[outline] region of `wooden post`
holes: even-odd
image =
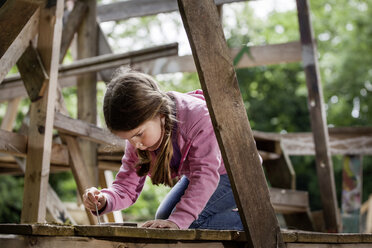
[[[342,199],[341,216],[343,224],[343,232],[351,233],[356,233],[360,232],[360,214],[362,194],[362,187],[363,183],[362,176],[362,156],[345,156],[344,159],[342,178]]]
[[[87,177],[87,172],[88,166],[86,165],[82,156],[80,148],[77,141],[75,137],[67,135],[60,136],[64,141],[68,147],[69,153],[71,160],[71,167],[77,186],[80,198],[81,198],[86,189],[93,186],[93,178]],[[85,209],[88,217],[91,224],[97,224],[96,216],[93,216],[90,210]]]
[[[284,247],[279,225],[270,201],[268,188],[248,120],[246,110],[242,99],[232,61],[224,36],[216,5],[212,0],[199,1],[189,0],[178,0],[179,10],[188,36],[199,77],[204,93],[214,129],[229,177],[247,237],[249,247],[262,247],[269,248]]]
[[[341,225],[337,202],[335,184],[332,161],[330,156],[329,139],[328,131],[326,121],[326,115],[324,107],[322,89],[317,58],[317,51],[315,43],[313,41],[314,37],[310,17],[310,13],[308,0],[296,0],[297,4],[300,32],[302,47],[302,55],[303,65],[305,72],[308,91],[308,104],[310,111],[311,121],[311,125],[313,133],[315,146],[317,175],[319,183],[320,193],[323,207],[326,229],[330,232],[336,232],[340,231]]]
[[[95,72],[87,74],[78,77],[77,95],[78,99],[78,119],[86,121],[90,123],[96,124],[97,117],[96,87],[97,77]],[[78,33],[78,59],[81,59],[96,56],[97,50],[97,34],[96,11],[96,0],[86,0],[82,1],[88,6],[88,11],[80,26]],[[80,143],[83,158],[88,169],[87,175],[86,176],[93,179],[94,185],[98,185],[97,150],[97,145],[88,141],[82,140]]]
[[[37,47],[44,67],[49,76],[46,83],[46,88],[44,96],[31,104],[30,117],[30,125],[28,139],[27,162],[25,177],[23,202],[23,206],[21,218],[22,223],[45,222],[46,202],[49,174],[53,124],[56,92],[58,71],[58,61],[61,37],[63,8],[63,0],[56,0],[56,6],[41,9],[39,27],[38,45]]]
[[[8,104],[6,112],[1,123],[1,129],[9,131],[12,131],[13,125],[15,121],[18,109],[19,104],[22,98],[20,97],[16,98],[15,98],[9,101]]]

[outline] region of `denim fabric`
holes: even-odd
[[[199,215],[197,220],[192,223],[189,228],[192,229],[204,229],[227,230],[243,230],[243,226],[238,211],[234,211],[236,205],[230,183],[227,173],[220,176],[220,180],[217,188],[202,211]],[[184,175],[179,182],[175,185],[162,202],[157,210],[155,218],[158,219],[167,219],[181,198],[189,184],[189,181]]]

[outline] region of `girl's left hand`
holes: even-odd
[[[179,229],[178,225],[171,221],[167,220],[166,220],[156,219],[158,220],[153,220],[145,222],[141,227],[150,228],[166,228],[175,229]]]

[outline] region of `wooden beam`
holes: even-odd
[[[144,0],[134,0],[130,1],[121,1],[105,5],[101,5],[97,7],[97,15],[100,22],[117,21],[135,17],[140,17],[162,13],[172,12],[178,10],[178,6],[176,0],[162,0],[158,1]],[[246,0],[215,0],[215,5],[220,5],[228,3],[248,1]]]
[[[52,137],[54,114],[55,101],[57,84],[59,52],[60,47],[63,9],[63,0],[56,0],[56,6],[48,8],[41,9],[39,25],[38,48],[42,62],[49,76],[49,80],[47,86],[44,96],[31,104],[30,113],[30,123],[28,139],[27,158],[27,164],[26,168],[21,222],[26,223],[45,222],[47,189],[49,176],[50,158],[52,143]]]
[[[73,38],[84,18],[86,13],[87,13],[88,7],[84,2],[80,1],[75,1],[73,10],[68,14],[67,19],[67,20],[63,26],[63,28],[61,46],[59,61],[61,64],[63,60],[73,39]]]
[[[247,237],[247,242],[250,247],[284,247],[279,225],[270,201],[268,188],[248,120],[246,110],[241,95],[233,65],[224,36],[216,5],[212,0],[206,1],[179,0],[179,9],[190,44],[201,84],[204,93],[214,129],[231,183],[235,198]]]
[[[108,54],[79,60],[68,65],[63,65],[59,67],[59,80],[64,78],[102,70],[109,68],[116,68],[123,65],[130,65],[138,63],[145,61],[163,57],[168,56],[176,55],[178,52],[178,43],[172,43],[170,44],[162,45],[150,48],[125,53],[115,54]],[[21,79],[19,75],[14,75],[5,79],[2,85],[0,85],[0,102],[6,99],[8,99],[5,94],[1,93],[11,87],[11,91],[15,91],[19,89],[20,85],[23,84],[20,81]],[[11,92],[13,98],[16,96],[14,92]],[[69,85],[67,81],[67,85],[71,86],[71,82]],[[12,85],[17,84],[17,87]],[[62,82],[61,85],[65,85]]]
[[[0,84],[8,73],[10,69],[14,66],[21,55],[29,45],[30,41],[34,38],[37,33],[40,13],[38,4],[33,3],[29,1],[13,0],[9,0],[1,7],[0,14],[0,28],[1,32],[0,41]]]
[[[368,233],[372,233],[372,193],[369,197],[368,209],[366,221],[366,232]]]
[[[47,83],[49,78],[42,63],[39,55],[37,50],[30,44],[17,62],[17,66],[21,75],[21,77],[24,83],[25,88],[31,101],[35,101],[41,98],[45,91]]]
[[[8,103],[6,112],[2,120],[1,125],[1,129],[8,131],[12,131],[14,122],[15,122],[18,111],[18,107],[20,102],[22,98],[20,96],[9,101]]]
[[[308,194],[308,192],[304,191],[299,191],[287,189],[271,188],[270,189],[270,200],[273,206],[275,211],[278,213],[289,213],[306,212],[309,207]]]
[[[109,54],[113,54],[113,52],[104,33],[103,32],[99,23],[97,23],[98,31],[98,54],[100,55]],[[116,68],[110,68],[108,69],[99,71],[99,74],[101,78],[104,82],[108,82],[110,81],[115,69]]]
[[[286,43],[257,46],[250,46],[250,56],[245,53],[235,67],[238,68],[243,68],[267,65],[285,63],[297,62],[301,61],[301,46],[300,42],[295,41]],[[154,75],[181,72],[196,72],[196,68],[193,60],[192,55],[187,55],[183,56],[175,56],[160,58],[139,63],[134,64],[133,67],[148,74]],[[242,48],[229,49],[233,58],[239,53]]]
[[[108,131],[91,124],[84,121],[71,118],[60,113],[55,114],[54,126],[59,132],[76,136],[91,141],[102,144],[107,144],[115,146],[119,146],[123,148],[125,147],[125,140],[122,139]]]
[[[93,182],[93,178],[88,177],[88,169],[82,156],[80,147],[75,137],[64,135],[62,138],[66,144],[68,148],[70,156],[72,173],[73,173],[80,197],[81,197],[87,188],[97,185]],[[91,224],[97,224],[96,216],[93,216],[90,210],[85,209],[88,217]]]
[[[27,137],[23,135],[3,130],[0,130],[0,138],[1,136],[0,143],[0,151],[4,153],[19,156],[25,156],[27,148]]]
[[[332,232],[336,232],[340,231],[341,225],[336,194],[332,160],[331,160],[329,148],[329,138],[326,120],[326,114],[324,106],[322,88],[317,57],[317,51],[315,43],[313,42],[314,38],[310,17],[309,2],[308,0],[296,0],[297,6],[301,40],[302,46],[302,53],[303,65],[305,72],[308,91],[308,102],[310,113],[311,127],[313,131],[316,155],[316,166],[322,204],[324,212],[325,224],[328,231]]]

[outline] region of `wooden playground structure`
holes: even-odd
[[[280,134],[259,132],[251,130],[238,85],[232,60],[240,49],[229,49],[224,38],[221,22],[221,5],[244,0],[207,0],[203,1],[183,0],[132,0],[97,6],[96,0],[67,1],[59,0],[6,0],[0,2],[0,102],[8,102],[7,111],[1,124],[0,137],[0,152],[6,155],[0,157],[0,172],[8,174],[24,174],[25,181],[21,224],[0,224],[0,247],[74,247],[80,245],[95,247],[106,245],[114,247],[202,247],[254,247],[323,248],[372,247],[372,234],[362,233],[347,234],[341,233],[345,210],[341,214],[338,208],[331,155],[345,155],[345,167],[361,169],[362,155],[372,155],[372,128],[327,128],[323,98],[308,0],[296,0],[301,40],[287,43],[251,47],[251,57],[245,55],[238,64],[238,68],[289,62],[302,62],[306,76],[312,133]],[[72,169],[79,193],[89,187],[99,185],[106,187],[112,179],[112,171],[118,170],[125,142],[97,125],[96,82],[100,80],[108,82],[114,68],[123,65],[129,65],[151,75],[179,72],[197,72],[205,95],[216,135],[231,182],[245,231],[171,230],[148,229],[125,226],[120,212],[106,215],[108,223],[99,226],[90,211],[86,212],[91,225],[77,225],[48,182],[49,173]],[[178,56],[178,44],[170,44],[114,55],[100,26],[100,22],[121,20],[179,10],[192,50],[193,56]],[[323,212],[316,216],[310,212],[307,192],[295,190],[295,173],[288,156],[315,155]],[[60,89],[77,85],[78,105],[78,119],[69,117]],[[31,101],[29,116],[18,133],[12,131],[20,100],[27,96]],[[367,215],[366,231],[372,233],[372,197],[368,202],[351,211],[361,211]],[[76,34],[76,60],[68,65],[61,64]],[[281,230],[276,215],[282,214],[287,225],[297,230]],[[6,76],[14,65],[19,69],[19,75]],[[116,148],[116,152],[104,150],[105,144]],[[263,166],[271,186],[267,186]],[[264,162],[262,167],[257,153],[263,157]],[[67,219],[72,225],[64,225]],[[354,194],[362,193],[356,188]],[[58,135],[53,135],[54,130],[58,130]],[[49,221],[46,225],[46,215]]]

